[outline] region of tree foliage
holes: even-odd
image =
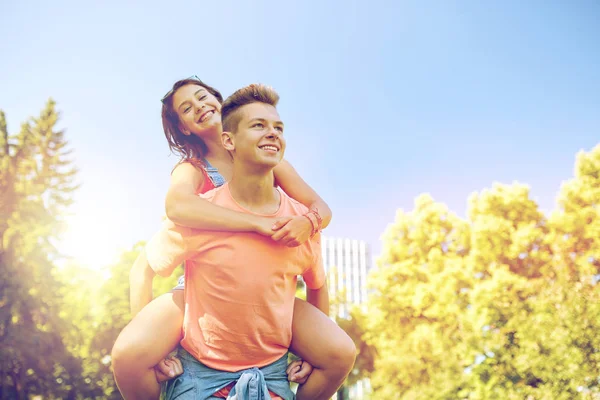
[[[17,135],[9,135],[4,113],[0,111],[0,357],[0,398],[24,399],[34,394],[46,394],[63,398],[73,398],[80,389],[81,363],[68,351],[63,339],[70,323],[62,319],[56,306],[60,301],[58,294],[60,286],[53,273],[54,262],[58,255],[54,245],[63,227],[64,214],[71,201],[71,194],[76,187],[74,180],[77,172],[70,159],[63,131],[57,129],[58,114],[53,101],[49,101],[38,117],[24,123]]]
[[[600,291],[600,146],[577,155],[573,178],[563,183],[558,194],[556,210],[546,216],[531,198],[526,184],[495,185],[469,197],[467,217],[462,219],[426,194],[417,198],[412,212],[399,211],[393,224],[385,231],[383,255],[370,279],[371,293],[367,304],[350,310],[350,318],[337,321],[350,334],[360,352],[348,385],[366,377],[370,378],[374,399],[600,399]],[[118,263],[96,272],[62,260],[56,248],[76,185],[77,170],[69,158],[69,149],[62,130],[57,129],[58,114],[51,99],[38,116],[22,124],[18,133],[9,135],[4,114],[0,110],[0,399],[29,399],[38,394],[47,399],[120,399],[112,376],[110,351],[118,334],[129,320],[129,270],[143,245],[142,241],[123,253]],[[168,279],[156,279],[155,295],[168,291],[175,283],[180,270]],[[341,299],[333,298],[334,309]],[[298,294],[304,291],[299,281]]]
[[[48,399],[120,399],[111,371],[110,351],[119,332],[129,320],[129,271],[143,244],[139,243],[131,250],[123,253],[119,262],[101,271],[93,271],[65,261],[54,247],[60,237],[76,185],[77,170],[69,158],[70,152],[62,130],[55,128],[59,117],[53,101],[49,100],[39,116],[23,123],[18,134],[9,135],[4,113],[0,110],[0,399],[28,399],[38,394]],[[174,286],[177,276],[166,279],[156,279],[155,294],[162,294]]]
[[[491,189],[473,194],[469,200],[468,219],[461,219],[427,195],[419,196],[412,212],[399,211],[395,221],[384,234],[384,251],[379,264],[370,281],[374,291],[362,320],[362,340],[374,347],[376,354],[372,375],[373,398],[430,399],[569,399],[600,396],[599,350],[600,306],[597,283],[600,277],[600,145],[588,153],[582,152],[577,156],[574,178],[564,183],[559,193],[557,210],[546,217],[530,197],[528,186],[516,183],[509,185],[495,184]]]

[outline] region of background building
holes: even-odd
[[[365,305],[367,300],[367,277],[372,265],[372,259],[369,247],[365,241],[329,237],[323,236],[322,241],[322,251],[324,267],[328,278],[330,297],[334,302],[336,298],[341,300],[336,309],[332,308],[332,318],[337,313],[338,318],[348,318],[350,309],[354,305]],[[346,389],[345,397],[354,400],[361,400],[371,390],[367,379],[360,381]]]
[[[322,237],[322,247],[324,267],[327,275],[331,299],[334,300],[340,296],[342,301],[339,305],[337,311],[332,310],[332,313],[337,312],[337,317],[346,318],[349,316],[349,311],[352,305],[364,304],[367,299],[367,287],[366,283],[367,277],[372,265],[370,251],[368,245],[365,241],[338,238]]]

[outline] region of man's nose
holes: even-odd
[[[280,132],[274,127],[270,127],[267,137],[272,138],[278,138],[280,134]]]

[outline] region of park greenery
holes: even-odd
[[[350,319],[337,321],[355,340],[359,354],[348,384],[368,377],[372,388],[371,399],[600,399],[600,317],[600,146],[576,155],[574,176],[558,188],[556,207],[550,214],[541,211],[524,183],[496,184],[470,196],[466,218],[461,218],[425,193],[416,199],[413,211],[399,211],[383,236],[383,252],[369,278],[370,296],[365,306],[353,308]],[[64,259],[57,249],[78,183],[76,167],[64,131],[56,128],[59,117],[55,103],[50,99],[38,116],[23,123],[17,133],[9,134],[4,113],[0,112],[0,399],[120,399],[111,372],[110,350],[116,338],[130,318],[128,299],[128,271],[144,243],[140,242],[122,254],[119,261],[97,272]],[[156,279],[155,295],[168,291],[177,280],[177,272],[169,279]]]

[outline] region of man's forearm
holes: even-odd
[[[329,316],[329,298],[327,285],[326,283],[319,289],[314,290],[307,288],[306,293],[307,291],[307,302],[311,304],[320,310],[324,313]]]
[[[147,260],[146,255],[144,250],[141,251],[130,271],[130,306],[132,317],[133,317],[147,304],[153,299],[152,284],[155,273],[151,268]]]

